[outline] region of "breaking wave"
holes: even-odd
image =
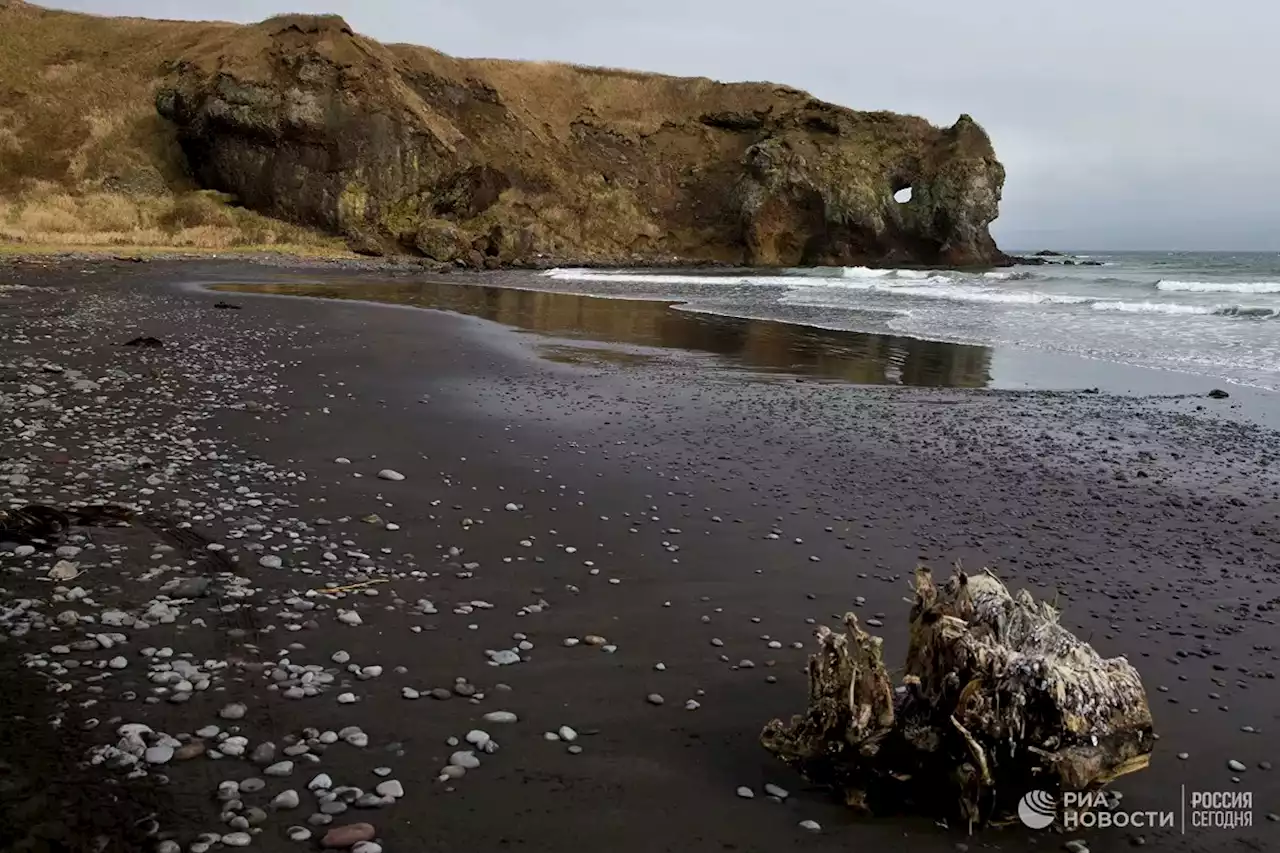
[[[928,271],[845,267],[837,275],[713,275],[690,273],[660,273],[561,268],[548,271],[542,275],[562,281],[585,281],[666,285],[741,285],[782,286],[789,291],[779,300],[785,304],[815,307],[849,307],[831,292],[905,297],[955,303],[1019,306],[1076,306],[1101,312],[1173,316],[1194,315],[1266,320],[1280,317],[1280,307],[1233,304],[1191,304],[1180,302],[1119,300],[1006,287],[1004,282],[1025,280],[1035,274],[1016,271],[986,273],[979,279],[958,280],[954,275]],[[1254,282],[1215,283],[1162,281],[1157,285],[1163,290],[1180,290],[1192,293],[1232,292],[1233,287],[1271,288],[1239,292],[1280,293],[1280,283]]]
[[[720,275],[675,274],[607,271],[583,268],[557,268],[541,273],[545,277],[562,281],[608,282],[663,285],[662,284],[686,285],[709,284],[741,285],[750,284],[791,285],[799,283],[797,276]]]
[[[991,280],[1008,281],[1018,281],[1029,280],[1035,277],[1035,273],[1027,271],[991,271],[983,273],[983,278]]]
[[[1213,282],[1193,281],[1161,280],[1155,285],[1158,290],[1170,292],[1215,293],[1238,293],[1263,294],[1280,293],[1280,282],[1255,281],[1251,282]]]
[[[1234,305],[1193,305],[1149,302],[1097,301],[1090,306],[1095,310],[1124,313],[1178,315],[1205,315],[1254,319],[1272,319],[1280,315],[1280,309],[1260,306]]]
[[[1209,315],[1214,314],[1216,310],[1214,306],[1191,305],[1180,304],[1148,302],[1097,301],[1092,304],[1093,310],[1124,313],[1145,314],[1161,314],[1178,315],[1182,314],[1197,315]]]

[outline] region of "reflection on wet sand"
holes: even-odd
[[[665,302],[616,299],[479,285],[429,281],[409,282],[218,284],[216,290],[373,301],[455,311],[550,336],[650,347],[676,348],[717,355],[740,367],[754,371],[792,374],[864,384],[897,384],[919,386],[984,387],[990,382],[990,348],[891,336],[826,330],[771,321],[739,319],[675,310]]]

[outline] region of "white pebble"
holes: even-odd
[[[272,807],[279,809],[292,809],[297,807],[300,803],[300,798],[296,790],[290,789],[279,793],[271,802]]]
[[[484,714],[483,718],[484,722],[505,724],[506,723],[514,723],[518,721],[518,717],[515,713],[508,711],[495,711]]]
[[[461,750],[452,754],[448,764],[470,770],[480,767],[480,761],[471,750]]]
[[[375,792],[380,796],[398,799],[402,798],[405,794],[402,784],[396,780],[388,780],[376,785]]]

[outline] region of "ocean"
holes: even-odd
[[[1106,362],[1190,374],[1271,391],[1280,391],[1280,253],[1090,252],[1082,251],[1066,256],[1077,264],[1024,265],[987,272],[852,267],[757,271],[674,272],[555,269],[544,273],[539,288],[580,294],[675,301],[679,310],[737,318],[782,321],[805,326],[996,348],[1014,352],[1066,354]]]

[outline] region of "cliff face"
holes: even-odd
[[[283,16],[252,26],[95,17],[0,0],[0,239],[98,239],[164,240],[176,228],[198,241],[233,218],[252,232],[289,229],[196,192],[201,187],[228,193],[252,210],[340,235],[371,251],[405,251],[468,264],[575,262],[606,264],[708,260],[742,264],[984,264],[1003,261],[987,230],[996,215],[1004,175],[985,133],[966,116],[945,130],[914,117],[846,110],[788,88],[542,63],[455,59],[425,48],[382,44],[355,34],[340,17]],[[899,205],[892,193],[909,186],[912,201]]]
[[[382,44],[360,37],[339,17],[283,16],[246,29],[236,39],[198,45],[175,58],[155,99],[159,113],[176,124],[191,171],[203,185],[235,194],[246,205],[281,217],[338,231],[372,250],[410,250],[444,261],[530,262],[539,256],[610,264],[677,257],[757,265],[900,263],[979,265],[1004,261],[987,230],[997,215],[1004,174],[985,132],[967,116],[945,130],[914,117],[853,111],[819,101],[798,90],[764,84],[737,84],[553,64],[455,59],[425,48]],[[908,186],[913,198],[903,205],[892,196]]]

